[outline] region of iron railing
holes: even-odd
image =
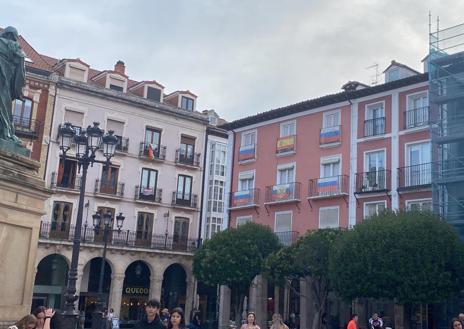
[[[268,186],[266,188],[265,201],[267,203],[276,203],[287,202],[300,201],[300,197],[301,183],[299,182],[293,182],[291,183]]]
[[[123,197],[124,193],[125,183],[121,182],[116,183],[114,184],[102,182],[100,179],[96,179],[94,193],[98,193],[111,195],[119,197]]]
[[[404,119],[405,129],[417,127],[424,126],[429,124],[429,107],[427,106],[404,111]]]
[[[127,153],[128,152],[129,144],[129,138],[125,138],[121,136],[115,136],[118,138],[118,142],[116,146],[116,151],[123,152],[123,153]]]
[[[199,153],[195,153],[190,155],[186,154],[183,152],[181,152],[181,149],[177,149],[176,152],[175,158],[175,162],[178,164],[182,164],[187,165],[198,167],[200,166],[200,160],[201,154]]]
[[[232,192],[230,195],[230,207],[231,209],[236,208],[242,208],[255,206],[259,205],[259,194],[260,190],[259,188],[255,188],[253,189],[245,190]]]
[[[159,234],[153,234],[148,232],[125,230],[111,230],[108,240],[108,245],[118,247],[128,247],[149,249],[162,250],[170,250],[192,252],[196,250],[200,244],[200,240],[177,235]],[[47,240],[72,241],[74,236],[75,229],[75,225],[67,225],[64,231],[57,233],[53,226],[52,222],[41,222],[39,239]],[[82,225],[81,243],[98,244],[103,244],[103,240],[98,236],[104,233],[96,234],[92,226]]]
[[[389,191],[391,184],[391,170],[375,170],[373,171],[358,173],[356,173],[356,193],[363,193],[376,192]]]
[[[152,160],[165,160],[166,156],[166,146],[159,145],[147,143],[145,142],[141,142],[140,145],[139,153],[139,157],[148,158]]]
[[[404,189],[420,187],[426,186],[431,184],[432,168],[432,163],[425,163],[421,164],[403,167],[398,168],[398,189]]]
[[[344,195],[348,194],[348,189],[349,177],[346,175],[338,175],[336,176],[328,177],[312,179],[309,180],[308,196],[309,198],[330,197],[335,196]]]
[[[171,205],[174,206],[178,206],[192,208],[197,208],[198,200],[198,196],[195,194],[186,194],[182,192],[174,191],[172,194],[172,200]]]
[[[42,123],[40,121],[15,115],[13,115],[12,118],[15,130],[15,134],[20,137],[31,138],[35,139],[38,138],[40,131],[42,127]]]
[[[385,117],[382,117],[373,119],[365,120],[364,123],[364,137],[368,137],[373,136],[380,135],[385,133]]]
[[[299,236],[299,232],[295,231],[287,231],[283,232],[275,232],[275,234],[278,238],[281,243],[285,246],[289,246],[296,242],[298,240]]]
[[[81,182],[81,176],[76,176],[76,177],[65,180],[62,178],[60,182],[58,182],[58,173],[56,172],[52,172],[51,177],[50,188],[53,189],[58,189],[56,188],[63,189],[73,190],[77,191],[80,190]]]
[[[159,203],[163,202],[162,201],[162,189],[160,188],[145,188],[138,185],[138,186],[135,187],[135,197],[133,197],[137,200],[148,201]]]

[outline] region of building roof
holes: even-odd
[[[352,91],[340,92],[335,94],[331,94],[275,109],[240,119],[221,126],[219,127],[227,130],[231,130],[244,127],[255,124],[274,119],[279,118],[317,108],[345,101],[372,95],[383,92],[426,81],[428,80],[428,73],[424,73],[409,77],[370,87]]]

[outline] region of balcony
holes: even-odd
[[[135,200],[145,201],[149,202],[160,203],[162,202],[162,189],[160,188],[156,189],[150,188],[144,188],[136,185],[135,190]]]
[[[404,117],[405,129],[409,129],[417,127],[427,126],[429,123],[429,108],[427,105],[426,107],[422,107],[405,111],[404,113]]]
[[[338,175],[338,176],[319,178],[309,180],[308,199],[313,199],[332,198],[337,197],[344,196],[348,195],[349,177],[346,175]]]
[[[164,161],[166,157],[166,146],[164,146],[153,144],[142,142],[140,143],[139,156],[141,158],[143,158],[148,160],[163,161]]]
[[[297,182],[282,184],[270,186],[266,186],[265,204],[278,204],[285,203],[300,202],[300,197],[301,183]]]
[[[283,155],[296,152],[296,135],[293,135],[289,136],[281,137],[277,139],[276,148],[276,154],[279,155]]]
[[[172,194],[172,200],[171,205],[174,207],[190,208],[192,210],[197,208],[198,200],[198,196],[195,194],[186,195],[175,191]]]
[[[278,238],[282,245],[287,246],[289,246],[293,244],[298,240],[299,236],[299,232],[295,231],[287,231],[283,232],[276,232],[274,233]]]
[[[364,121],[364,137],[370,137],[383,134],[385,133],[385,117],[381,117],[381,118],[370,119]]]
[[[124,247],[148,249],[153,250],[167,250],[185,252],[193,252],[200,246],[200,240],[185,238],[178,235],[158,234],[154,234],[138,231],[123,230],[119,232],[116,230],[112,230],[108,239],[108,245],[124,248]],[[62,225],[51,222],[41,222],[39,237],[40,240],[46,240],[67,241],[71,244],[73,239],[75,230],[75,225],[64,224]],[[83,225],[81,231],[81,244],[88,244],[103,245],[103,241],[99,236],[101,235],[96,235],[92,227]]]
[[[115,149],[118,152],[124,153],[128,153],[129,145],[129,138],[125,138],[120,136],[115,136],[118,138],[118,142]]]
[[[200,160],[201,154],[199,153],[192,154],[188,155],[183,152],[181,152],[181,149],[177,149],[176,152],[175,162],[179,165],[183,165],[191,167],[199,167],[200,165]]]
[[[121,182],[115,183],[107,183],[103,182],[99,179],[96,179],[94,193],[97,194],[101,194],[108,195],[121,198],[124,196],[124,192],[125,184]]]
[[[253,189],[240,191],[238,191],[231,193],[230,205],[230,209],[243,209],[247,208],[258,207],[259,205],[259,194],[260,190],[257,188]]]
[[[42,127],[42,122],[19,116],[13,115],[12,119],[15,129],[15,134],[20,137],[31,139],[36,139],[39,137],[40,131]]]
[[[426,163],[422,164],[404,167],[398,168],[398,191],[413,190],[421,188],[426,188],[431,186],[431,173],[432,163]]]
[[[51,178],[50,189],[54,190],[59,189],[68,190],[78,192],[80,189],[81,181],[81,177],[79,176],[73,177],[69,177],[65,175],[62,177],[60,182],[58,182],[58,173],[56,172],[52,172]]]
[[[378,170],[374,171],[359,173],[356,174],[356,192],[354,192],[358,194],[367,193],[378,193],[389,192],[391,184],[391,170]]]
[[[240,146],[238,159],[239,163],[241,163],[255,160],[256,158],[256,146],[255,144],[252,144],[248,145]]]
[[[339,126],[327,127],[323,128],[320,130],[319,141],[321,147],[325,147],[330,146],[337,145],[341,143],[341,135],[342,131],[341,129],[341,125],[337,125]]]

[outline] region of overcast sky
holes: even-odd
[[[126,75],[135,80],[157,80],[166,87],[165,92],[188,89],[199,96],[197,110],[214,109],[229,121],[235,119],[339,91],[341,86],[349,80],[356,80],[370,84],[375,78],[375,69],[366,69],[377,62],[380,74],[393,59],[422,71],[421,60],[428,52],[428,13],[430,9],[433,17],[440,16],[440,27],[444,28],[464,22],[464,1],[413,0],[407,1],[369,0],[303,0],[299,1],[285,0],[159,0],[59,1],[15,0],[2,3],[0,14],[0,26],[14,25],[38,52],[58,58],[80,58],[96,69],[112,69],[118,59],[126,63]]]

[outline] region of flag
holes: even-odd
[[[154,158],[154,153],[153,148],[151,142],[148,146],[148,158],[153,160]]]
[[[318,179],[317,185],[318,191],[319,196],[334,195],[339,193],[339,179],[337,175],[336,177],[322,178]]]
[[[341,135],[340,126],[333,126],[335,127],[331,127],[323,128],[320,133],[320,144],[323,144],[336,143],[341,141]]]

